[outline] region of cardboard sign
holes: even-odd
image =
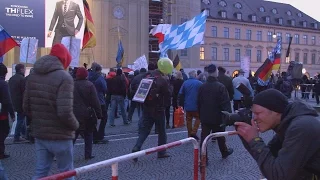
[[[136,102],[144,103],[145,100],[149,92],[149,91],[151,88],[153,81],[152,79],[142,79],[136,92],[132,100]]]

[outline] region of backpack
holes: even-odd
[[[162,97],[160,96],[159,92],[159,88],[157,84],[157,81],[159,77],[154,75],[153,73],[148,73],[144,79],[149,79],[153,80],[153,82],[146,98],[144,102],[144,104],[152,106],[161,106],[161,102],[163,103]]]

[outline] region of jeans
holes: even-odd
[[[45,140],[35,138],[36,162],[36,174],[33,178],[34,180],[42,178],[48,176],[51,166],[53,162],[53,158],[55,157],[57,161],[57,165],[60,172],[63,172],[68,171],[74,169],[73,162],[73,144],[72,140]],[[73,176],[72,178],[67,178],[67,180],[74,180]]]
[[[117,105],[119,104],[121,112],[122,117],[123,119],[123,123],[125,124],[129,123],[127,121],[127,116],[125,107],[124,98],[123,96],[117,95],[112,95],[111,98],[111,108],[110,121],[110,125],[114,125],[115,113]]]
[[[96,128],[94,128],[93,134],[93,138],[95,141],[99,141],[104,139],[105,132],[105,128],[107,121],[108,118],[107,109],[106,105],[101,105],[101,108],[102,116],[98,132]]]
[[[4,155],[5,151],[5,146],[4,142],[8,135],[10,130],[9,124],[9,120],[7,119],[5,120],[0,120],[0,156]]]
[[[20,135],[26,135],[26,117],[22,112],[18,112],[17,115],[17,124],[15,130],[14,139],[17,140],[20,138]]]
[[[138,112],[138,116],[140,119],[141,115],[140,117],[141,113],[141,104],[137,102],[133,101],[131,101],[131,102],[128,115],[128,120],[131,121],[132,121],[132,117],[135,109],[137,108]]]
[[[144,107],[143,109],[142,120],[140,124],[139,125],[139,136],[137,140],[136,144],[133,149],[133,150],[137,151],[142,149],[141,148],[146,139],[150,133],[153,126],[155,124],[158,130],[158,146],[162,145],[167,143],[167,137],[165,125],[165,114],[164,109],[159,109],[151,107]],[[162,151],[158,152],[158,155],[162,155],[166,153],[166,149]]]
[[[0,163],[0,179],[3,180],[8,180],[8,178],[5,172],[4,168],[1,163],[1,160]]]
[[[73,142],[74,144],[79,135],[81,135],[82,138],[84,138],[85,148],[84,146],[85,152],[85,158],[90,158],[92,155],[92,151],[93,137],[93,133],[89,131],[84,130],[86,131],[76,131],[75,138]]]

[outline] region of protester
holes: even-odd
[[[36,166],[36,171],[34,179],[38,179],[48,175],[54,157],[56,158],[59,171],[62,172],[74,169],[73,162],[73,141],[75,132],[78,128],[79,124],[74,115],[73,110],[73,99],[74,83],[70,74],[66,71],[71,61],[71,56],[63,44],[57,44],[52,47],[50,54],[42,57],[34,63],[34,73],[29,76],[26,86],[23,102],[23,108],[24,112],[32,117],[32,133],[35,138]],[[71,180],[75,178],[67,178]]]
[[[320,178],[320,124],[317,113],[313,108],[299,101],[295,102],[289,103],[287,97],[279,91],[274,89],[268,89],[256,95],[253,101],[253,108],[252,106],[253,117],[251,125],[243,122],[236,122],[237,132],[243,140],[244,147],[245,147],[257,163],[262,173],[266,179],[279,180],[293,180],[312,179],[312,176],[316,175]],[[272,130],[276,133],[271,141],[266,145],[262,138],[259,136],[259,132],[263,133],[269,130]]]

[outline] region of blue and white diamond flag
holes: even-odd
[[[195,45],[200,44],[203,40],[206,25],[207,13],[208,12],[204,11],[202,13],[196,16],[192,19],[180,25],[172,25],[165,31],[165,35],[164,40],[160,45],[160,47],[161,55],[165,56],[166,52],[170,49],[174,50],[183,49],[189,48]]]

